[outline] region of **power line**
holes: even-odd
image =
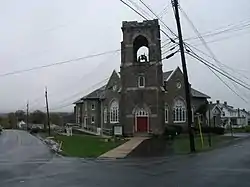
[[[235,71],[235,70],[219,61],[215,55],[209,47],[206,42],[197,29],[194,25],[190,18],[188,16],[185,12],[181,7],[179,7],[181,11],[184,15],[185,17],[188,21],[198,36],[202,43],[203,44],[210,54],[212,59],[222,68],[221,66],[223,66],[227,67],[227,68],[232,70]],[[247,84],[248,86],[248,84],[241,80],[235,77],[233,77],[237,80],[243,83],[243,84]],[[244,77],[249,80],[250,80],[250,79],[240,73],[237,73],[240,75]],[[222,71],[225,73],[225,72],[223,69]]]
[[[170,31],[173,35],[177,37],[177,36],[163,21],[159,18],[160,17],[155,14],[157,13],[154,13],[154,12],[147,4],[142,1],[144,0],[138,0],[154,15],[161,23],[162,23],[164,27]]]
[[[14,71],[8,73],[0,74],[0,77],[3,77],[11,75],[18,74],[22,73],[36,70],[50,67],[59,65],[66,64],[77,61],[86,59],[100,56],[120,51],[120,49],[115,50],[109,51],[108,51],[101,53],[94,54],[81,57],[68,60],[54,63],[46,65],[38,66],[27,69],[20,70]]]
[[[213,60],[217,61],[219,63],[223,66],[229,69],[234,72],[236,72],[241,76],[242,76],[247,79],[250,80],[250,79],[243,74],[239,72],[240,70],[235,69],[223,63],[217,59],[215,59],[206,53],[199,49],[195,47],[193,46],[195,45],[187,44],[186,42],[186,47],[193,52],[191,48],[191,47],[198,51],[204,55],[208,57]]]
[[[208,46],[206,42],[197,29],[194,25],[192,21],[190,20],[188,16],[183,9],[179,6],[179,7],[181,11],[184,15],[185,17],[188,21],[192,27],[193,29],[196,33],[201,41],[205,47],[209,52],[212,57],[213,60],[222,68],[221,66],[225,66],[229,68],[229,69],[233,69],[231,67],[227,66],[219,61],[216,57],[214,53],[212,51]],[[235,77],[233,77],[237,80],[243,83],[243,84],[247,84],[249,86],[248,84],[241,80]],[[226,72],[223,70],[222,70],[224,73],[228,73]]]
[[[234,90],[218,75],[217,75],[213,69],[209,66],[207,66],[210,71],[225,85],[227,87],[235,94],[241,99],[247,103],[249,102],[247,101]],[[204,60],[200,58],[202,57],[200,57],[194,53],[195,54],[186,53],[188,54],[194,58],[200,61]],[[210,65],[212,64],[207,63]],[[196,56],[193,56],[194,55]]]
[[[149,13],[147,12],[133,1],[132,0],[128,0],[129,2],[139,10],[145,15],[147,16],[147,19],[151,17]]]
[[[69,96],[70,97],[65,98],[58,102],[59,103],[61,104],[62,102],[66,103],[65,102],[69,103],[58,107],[54,107],[49,110],[51,110],[60,109],[61,107],[64,108],[73,104],[71,103],[74,102],[76,99],[77,96],[78,98],[80,94],[82,97],[83,92],[85,92],[89,90],[91,90],[97,86],[107,81],[110,77],[108,77],[103,80],[93,85],[84,91],[80,91],[74,94]]]
[[[158,12],[158,17],[162,18],[165,13],[167,13],[167,10],[171,4],[171,1],[169,1],[166,5],[162,11],[161,10],[159,14]]]
[[[239,27],[237,26],[230,28],[215,32],[211,32],[211,31],[207,33],[203,33],[202,36],[203,37],[209,37],[218,35],[230,32],[241,31],[245,29],[249,29],[250,27],[250,23],[242,25]],[[200,37],[191,37],[186,39],[185,40],[185,41],[190,40],[200,39],[198,38]]]
[[[146,20],[148,20],[146,17],[136,10],[131,6],[122,0],[119,0],[128,7],[139,15]],[[160,29],[161,32],[168,37],[171,41],[171,42],[176,43],[175,40],[172,39],[164,30]]]
[[[238,81],[233,79],[233,78],[219,70],[214,67],[208,63],[206,62],[209,62],[205,60],[194,55],[190,53],[186,53],[188,54],[194,58],[198,60],[207,66],[219,73],[232,81],[248,90],[250,90],[250,87],[247,86]]]
[[[65,99],[63,99],[63,102],[68,101],[69,101],[69,103],[56,107],[50,108],[50,110],[56,110],[64,108],[69,106],[72,105],[72,99],[73,97],[75,101],[75,96],[80,95],[78,94],[82,94],[82,91],[81,91],[77,93],[73,95],[72,95],[69,97]],[[178,50],[166,56],[161,59],[162,61],[170,58],[176,54],[176,53],[180,51]],[[102,83],[107,81],[110,77],[109,77],[107,78],[106,78],[103,80],[97,83],[96,84],[91,86],[88,90],[89,90]],[[61,103],[61,102],[57,102],[60,103]],[[153,63],[152,65],[154,65]]]
[[[139,15],[146,20],[148,20],[146,17],[136,10],[131,6],[122,0],[119,0],[128,7]]]
[[[216,62],[216,64],[217,62],[219,66],[220,64],[220,62],[218,62],[217,58],[216,58],[214,53],[212,51],[208,46],[206,43],[206,42],[199,32],[198,30],[193,23],[189,18],[182,8],[179,6],[179,8],[183,14],[184,16],[192,27],[193,29],[194,30],[201,41],[210,54]]]
[[[206,43],[213,43],[221,41],[230,39],[234,37],[242,37],[243,35],[250,34],[250,32],[248,31],[246,32],[240,34],[242,35],[236,34],[238,35],[232,35],[224,37],[216,38],[218,39],[210,40],[206,41]],[[192,45],[197,46],[202,45],[202,43],[195,43]]]
[[[221,71],[229,76],[243,84],[244,84],[250,87],[250,84],[247,83],[236,77],[231,75],[220,67],[220,68],[215,65],[207,60],[201,57],[192,51],[191,52],[199,58],[206,62],[210,65],[214,67],[215,68],[220,69],[220,71]]]
[[[236,80],[242,83],[243,84],[244,84],[250,87],[250,84],[249,84],[238,78],[232,75],[231,75],[220,67],[219,69],[216,65],[215,65],[212,63],[211,63],[205,59],[201,57],[195,53],[191,50],[192,53],[201,59],[205,61],[211,65],[212,66],[221,70],[221,71],[229,76],[230,76]]]

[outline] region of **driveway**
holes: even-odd
[[[21,162],[13,163],[10,161],[6,163],[1,161],[0,166],[0,186],[3,187],[59,187],[65,186],[74,187],[82,186],[91,187],[97,186],[106,187],[120,187],[135,186],[150,187],[154,186],[161,187],[171,186],[186,187],[206,187],[217,186],[219,187],[250,186],[250,141],[247,139],[223,148],[208,152],[201,153],[193,155],[170,157],[137,159],[133,158],[114,160],[91,160],[72,158],[65,158],[51,157],[49,153],[43,146],[38,143],[41,150],[37,150],[40,154],[33,153],[34,149],[31,152],[26,149],[26,159],[18,160]],[[19,152],[25,154],[21,149],[22,145],[15,153]],[[4,167],[13,169],[5,171]],[[10,136],[15,137],[15,135]]]
[[[11,130],[5,130],[0,136],[0,187],[2,181],[11,179],[12,178],[24,176],[30,174],[36,167],[40,165],[35,162],[40,161],[46,161],[50,160],[53,156],[48,148],[39,140],[25,131]],[[35,164],[28,164],[31,162]]]

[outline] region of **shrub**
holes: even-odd
[[[245,132],[250,132],[250,125],[249,125],[245,127]]]
[[[172,139],[177,135],[181,133],[182,131],[182,127],[177,125],[168,125],[165,129],[163,135],[165,138],[169,138],[170,137]]]
[[[177,134],[181,134],[183,131],[183,127],[179,125],[172,125],[176,130]]]

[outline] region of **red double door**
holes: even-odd
[[[137,117],[136,121],[137,119],[137,132],[148,132],[148,117]]]

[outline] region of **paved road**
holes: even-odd
[[[5,161],[0,162],[0,186],[3,187],[60,187],[64,186],[75,187],[81,186],[92,187],[96,186],[107,187],[120,187],[135,186],[150,187],[154,186],[161,187],[171,186],[186,187],[210,187],[212,186],[225,187],[243,186],[250,187],[250,140],[241,141],[233,145],[209,152],[186,156],[180,156],[169,158],[154,158],[119,160],[112,161],[110,160],[88,160],[72,158],[65,158],[51,157],[50,153],[34,138],[23,133],[17,132],[11,132],[0,138],[0,143],[6,148],[7,141],[11,145],[10,151],[7,155],[18,154],[20,155],[10,156],[9,162],[5,163]],[[31,144],[31,149],[26,148],[27,144],[20,144],[24,139]],[[12,159],[22,162],[20,163],[11,163]],[[17,146],[14,142],[18,139],[19,143]],[[33,149],[33,145],[39,145]],[[25,151],[21,151],[23,146]],[[17,170],[19,173],[11,170]],[[7,171],[4,170],[7,166]]]

